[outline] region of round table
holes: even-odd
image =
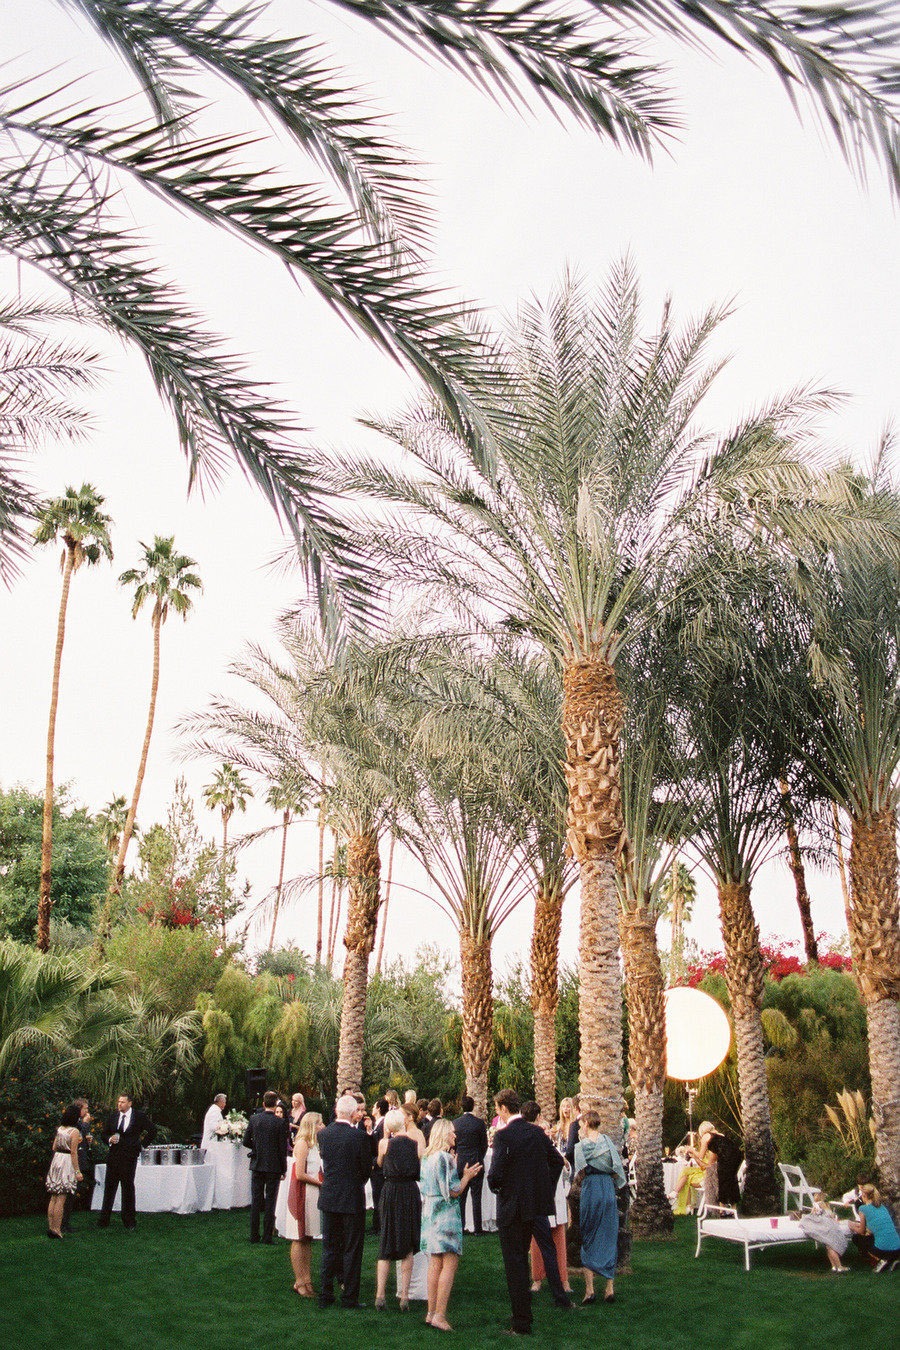
[[[241,1141],[224,1138],[212,1141],[206,1151],[206,1161],[215,1168],[215,1186],[214,1209],[228,1209],[249,1207],[251,1198],[251,1178],[249,1162],[249,1153]]]
[[[678,1189],[685,1170],[690,1165],[687,1160],[677,1157],[663,1158],[663,1178],[666,1195],[673,1207],[676,1202]]]
[[[186,1214],[212,1210],[216,1179],[215,1169],[210,1165],[142,1165],[139,1161],[135,1175],[136,1211],[143,1213],[166,1212]],[[98,1164],[95,1169],[95,1183],[91,1207],[93,1211],[101,1210],[106,1171],[106,1164]],[[116,1195],[113,1208],[118,1213],[121,1208],[121,1188]]]

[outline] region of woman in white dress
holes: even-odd
[[[295,1138],[292,1167],[283,1233],[291,1242],[290,1254],[295,1280],[293,1288],[302,1297],[314,1297],[311,1273],[311,1239],[321,1236],[321,1221],[318,1206],[318,1196],[322,1178],[321,1161],[317,1144],[318,1131],[323,1127],[322,1115],[315,1112],[307,1112],[302,1119]]]
[[[81,1118],[81,1108],[79,1104],[72,1104],[64,1111],[61,1124],[55,1135],[52,1157],[45,1184],[50,1197],[48,1208],[48,1237],[58,1239],[64,1237],[61,1228],[65,1199],[77,1192],[79,1182],[83,1179],[79,1166],[78,1149],[82,1136],[77,1126]]]

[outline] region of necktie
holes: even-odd
[[[120,1133],[124,1132],[125,1128],[125,1118],[124,1114],[120,1116],[119,1125],[119,1131]]]

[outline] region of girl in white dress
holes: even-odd
[[[317,1145],[318,1130],[323,1126],[322,1116],[315,1112],[307,1112],[301,1120],[295,1139],[287,1211],[284,1222],[284,1236],[291,1241],[290,1256],[295,1279],[293,1289],[303,1297],[314,1297],[311,1274],[311,1240],[321,1236],[321,1221],[318,1206],[318,1196],[322,1178],[320,1157]]]
[[[62,1122],[55,1135],[52,1158],[45,1184],[50,1197],[48,1208],[48,1237],[59,1239],[63,1237],[61,1226],[66,1196],[75,1194],[82,1179],[78,1158],[78,1150],[82,1137],[77,1125],[81,1117],[81,1106],[73,1103],[63,1113]]]

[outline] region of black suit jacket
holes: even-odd
[[[318,1209],[332,1213],[365,1214],[365,1185],[371,1174],[372,1156],[370,1137],[346,1123],[336,1121],[319,1133],[318,1141],[323,1177],[319,1192]]]
[[[543,1130],[519,1117],[495,1133],[491,1166],[488,1175],[488,1185],[497,1195],[497,1217],[498,1227],[520,1221],[529,1221],[540,1215],[548,1215],[554,1211],[556,1184],[564,1162]]]
[[[251,1150],[250,1170],[258,1172],[277,1173],[283,1177],[286,1172],[286,1163],[289,1139],[289,1125],[286,1119],[275,1115],[273,1111],[262,1110],[254,1115],[248,1123],[243,1140],[244,1146]]]
[[[421,1122],[419,1122],[419,1127],[423,1134],[427,1145],[429,1139],[431,1130],[435,1120],[438,1117],[425,1116]]]
[[[132,1106],[131,1119],[127,1129],[122,1133],[118,1143],[109,1143],[111,1136],[119,1132],[120,1113],[116,1110],[109,1114],[104,1132],[104,1137],[110,1148],[110,1161],[136,1160],[141,1148],[150,1144],[156,1136],[156,1127],[148,1115],[139,1109]]]
[[[456,1152],[458,1160],[463,1164],[474,1162],[483,1163],[488,1148],[487,1129],[484,1121],[471,1112],[465,1112],[453,1121],[453,1125],[456,1137]]]

